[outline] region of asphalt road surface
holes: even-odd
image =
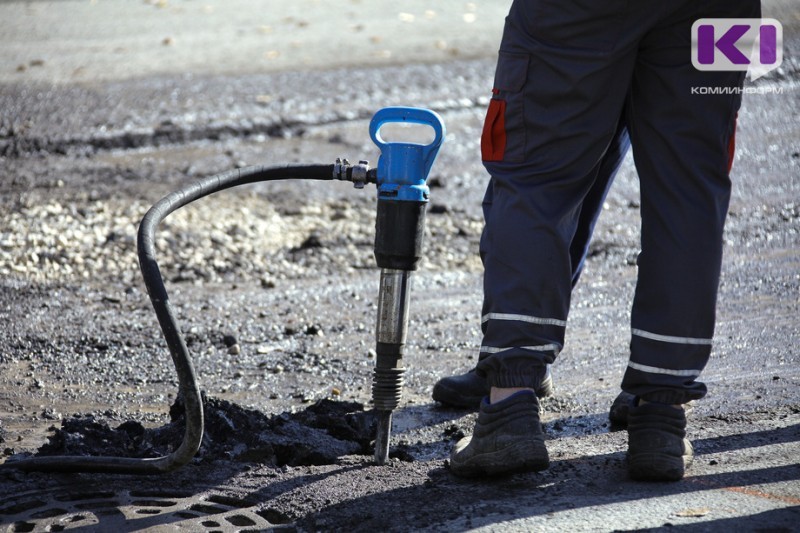
[[[395,414],[391,463],[375,467],[369,454],[369,395],[378,274],[372,258],[375,193],[340,184],[281,182],[220,194],[167,219],[158,243],[162,268],[208,402],[206,439],[196,461],[175,473],[155,478],[92,474],[47,474],[0,471],[0,530],[253,530],[279,527],[314,530],[550,531],[680,530],[793,531],[800,520],[800,159],[800,5],[792,0],[764,2],[764,14],[784,24],[783,67],[747,85],[739,126],[713,357],[703,376],[711,393],[694,407],[689,430],[698,457],[686,480],[668,484],[635,483],[625,478],[625,432],[609,429],[606,414],[625,367],[638,240],[638,186],[631,160],[625,162],[596,232],[586,270],[574,296],[566,348],[554,367],[557,395],[544,403],[544,423],[553,466],[544,472],[488,481],[464,481],[450,475],[445,460],[454,441],[474,425],[474,413],[438,407],[429,397],[435,379],[473,366],[479,341],[481,197],[486,178],[477,147],[507,2],[322,0],[270,1],[61,1],[0,2],[0,339],[0,460],[11,461],[49,449],[76,454],[163,452],[177,423],[167,415],[176,393],[174,373],[136,267],[135,228],[147,208],[165,194],[199,177],[254,164],[331,163],[337,157],[377,160],[367,129],[372,113],[390,104],[429,107],[442,114],[449,133],[432,173],[425,260],[414,279],[404,401]],[[346,409],[326,418],[321,409]]]

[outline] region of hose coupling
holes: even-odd
[[[333,178],[342,181],[350,181],[354,183],[354,187],[358,189],[363,189],[366,183],[377,183],[376,169],[369,169],[369,162],[365,160],[361,160],[355,165],[350,164],[348,160],[344,158],[337,158],[333,170]]]

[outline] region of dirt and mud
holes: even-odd
[[[0,385],[0,460],[11,462],[35,454],[157,456],[177,447],[184,429],[176,376],[138,272],[134,232],[146,209],[165,194],[197,178],[243,166],[333,162],[338,157],[376,161],[377,153],[368,136],[368,118],[387,105],[417,105],[438,110],[448,127],[447,140],[432,172],[424,261],[414,277],[403,402],[395,414],[390,463],[376,467],[370,456],[375,423],[369,411],[378,279],[373,257],[375,194],[344,183],[278,182],[244,187],[209,197],[169,217],[158,232],[158,259],[206,401],[206,435],[193,463],[162,477],[0,471],[0,524],[9,531],[108,530],[390,530],[623,530],[667,527],[791,531],[800,515],[800,103],[797,54],[790,45],[783,69],[757,82],[762,92],[747,95],[739,120],[738,146],[713,358],[704,375],[711,393],[695,405],[690,430],[698,458],[688,479],[671,485],[635,483],[625,479],[625,433],[609,429],[606,415],[625,367],[638,240],[639,190],[631,160],[626,161],[604,209],[572,307],[566,348],[554,367],[557,394],[543,403],[543,419],[552,462],[550,470],[491,481],[463,481],[449,474],[446,457],[453,443],[471,430],[475,414],[434,404],[429,395],[436,378],[471,368],[480,342],[481,270],[477,250],[482,224],[480,203],[486,176],[475,155],[493,66],[492,59],[453,60],[442,63],[230,76],[158,75],[129,80],[55,85],[4,82],[0,95]]]

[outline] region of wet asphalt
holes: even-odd
[[[121,235],[158,197],[195,178],[250,164],[330,163],[337,157],[377,159],[367,132],[368,119],[381,106],[408,105],[432,108],[443,116],[449,135],[434,168],[425,262],[415,278],[404,403],[396,413],[393,446],[407,454],[380,468],[366,456],[349,455],[330,465],[284,467],[227,461],[195,463],[158,483],[119,476],[20,474],[0,476],[0,521],[10,532],[47,523],[64,525],[82,512],[64,494],[99,518],[92,527],[213,529],[214,518],[231,531],[246,512],[255,527],[292,523],[301,530],[660,530],[794,530],[800,515],[800,127],[800,9],[794,1],[765,2],[765,13],[785,23],[784,66],[749,86],[740,115],[714,353],[703,376],[711,393],[695,406],[689,430],[698,456],[688,478],[675,484],[632,483],[624,477],[625,432],[610,432],[605,414],[624,370],[638,239],[638,184],[630,157],[623,167],[595,234],[585,274],[574,295],[566,348],[555,365],[556,397],[545,403],[544,424],[553,465],[547,472],[484,482],[465,482],[449,475],[445,459],[455,437],[471,430],[474,415],[433,405],[428,394],[436,378],[471,368],[479,341],[480,266],[476,256],[485,173],[475,155],[506,3],[404,2],[402,7],[354,1],[255,4],[251,2],[10,2],[0,5],[0,135],[3,274],[0,308],[6,342],[0,351],[0,439],[8,457],[33,452],[44,442],[48,427],[76,414],[92,414],[116,425],[132,417],[150,426],[162,423],[175,392],[172,371],[124,238],[108,253],[80,262],[67,253],[70,275],[29,257],[37,239],[14,240],[41,227],[67,232],[93,217],[123,220]],[[226,199],[206,201],[196,214],[169,227],[179,248],[206,248],[200,257],[164,251],[169,278],[205,393],[272,414],[300,410],[323,398],[368,403],[377,274],[371,263],[374,191],[288,182],[261,186]],[[247,223],[252,214],[282,229],[249,249],[244,245],[270,231]],[[98,512],[103,499],[134,508],[121,520]],[[161,505],[142,503],[129,493],[153,494],[159,484]],[[61,204],[72,218],[37,208]],[[209,510],[208,494],[216,495],[217,514]],[[231,351],[226,335],[235,337],[241,351]],[[209,242],[199,240],[205,232],[220,232]],[[180,517],[182,501],[195,515]],[[104,487],[103,498],[84,487]]]

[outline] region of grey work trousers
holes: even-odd
[[[485,226],[481,241],[484,276],[483,334],[478,372],[496,387],[536,387],[563,346],[572,288],[580,272],[591,234],[609,185],[625,151],[629,134],[641,189],[641,251],[637,260],[638,276],[631,314],[630,357],[621,388],[648,401],[682,403],[705,396],[706,386],[697,380],[710,357],[722,255],[722,234],[731,192],[730,172],[736,120],[744,72],[698,71],[691,64],[691,26],[698,18],[759,18],[761,4],[756,0],[675,1],[515,0],[507,17],[495,77],[495,85],[482,136],[482,157],[491,177],[484,202]],[[728,90],[695,92],[693,87],[720,87]]]

